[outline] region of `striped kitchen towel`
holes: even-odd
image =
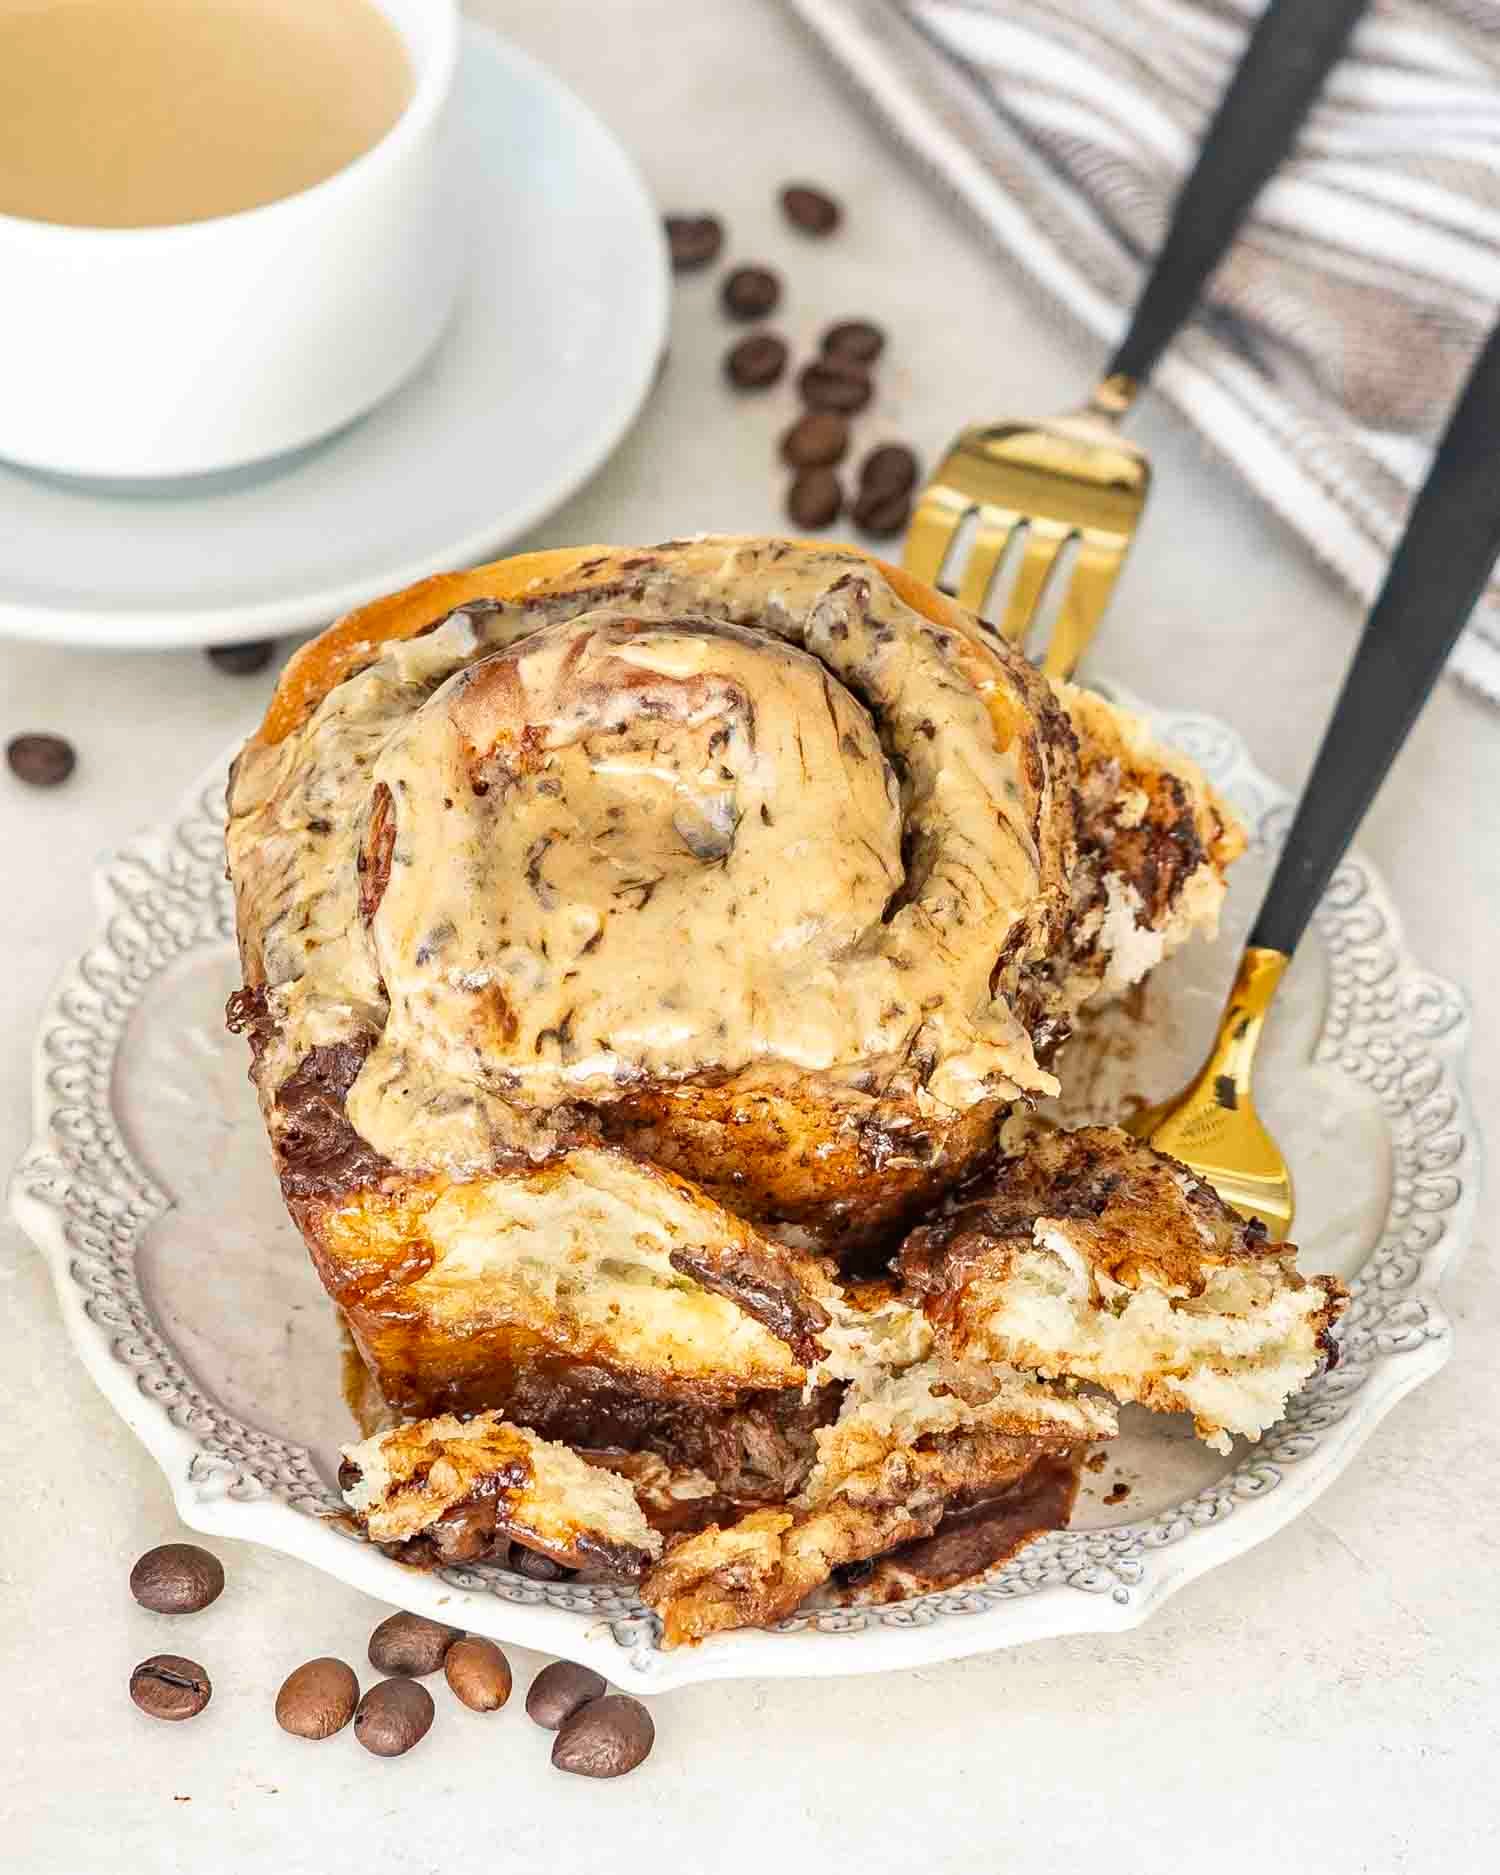
[[[1500,306],[1500,0],[1375,0],[1282,173],[1269,185],[1196,318],[1162,360],[1153,383],[1362,599],[1372,597],[1451,401]],[[933,179],[963,203],[991,239],[1100,340],[1101,368],[1163,235],[1173,198],[1263,0],[786,0]],[[1458,674],[1500,704],[1500,582],[1492,586],[1452,661]]]

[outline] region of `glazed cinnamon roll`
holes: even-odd
[[[1131,980],[1190,932],[1211,930],[1241,833],[1197,771],[1098,699],[1053,687],[949,601],[860,553],[773,540],[705,539],[634,551],[592,549],[528,556],[421,584],[351,616],[297,655],[231,777],[228,842],[244,977],[229,1016],[245,1032],[285,1199],[387,1405],[399,1418],[490,1413],[587,1453],[649,1452],[745,1506],[826,1491],[828,1442],[847,1424],[861,1363],[895,1373],[932,1350],[920,1303],[854,1308],[840,1275],[854,1256],[876,1257],[993,1154],[1003,1116],[1057,1089],[1052,1059],[1082,1001]],[[966,1472],[951,1441],[998,1437],[986,1395],[1008,1387],[1002,1467],[1014,1472],[1014,1387],[1029,1393],[1046,1451],[1102,1428],[1052,1381],[964,1379],[967,1419],[954,1419],[952,1376],[931,1373],[947,1457],[924,1470],[927,1524],[938,1477]]]

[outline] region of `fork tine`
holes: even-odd
[[[1017,647],[1024,644],[1048,578],[1056,562],[1057,556],[1073,530],[1069,525],[1034,516],[1028,519],[1024,550],[1003,620],[996,627],[1002,637]]]
[[[1019,517],[1015,513],[986,505],[979,510],[978,523],[956,596],[960,606],[978,616],[982,614],[990,589]]]
[[[1053,627],[1043,663],[1044,672],[1051,678],[1069,679],[1096,632],[1105,611],[1124,558],[1124,546],[1118,537],[1103,536],[1085,529],[1064,598]]]
[[[1150,484],[1149,463],[1140,451],[1120,439],[1106,410],[1090,407],[1043,424],[1003,423],[967,428],[956,437],[918,500],[903,551],[906,568],[928,584],[952,595],[994,634],[1044,661],[1049,676],[1071,673],[1102,619],[1116,576],[1138,524]],[[1057,621],[1041,645],[1043,613]]]
[[[973,504],[962,499],[937,479],[926,489],[910,523],[904,550],[904,565],[915,577],[935,587],[955,533]]]

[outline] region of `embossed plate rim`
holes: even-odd
[[[127,844],[95,873],[101,926],[87,949],[63,969],[40,1021],[34,1057],[34,1139],[11,1180],[11,1210],[48,1262],[69,1336],[93,1379],[165,1472],[181,1519],[190,1527],[290,1553],[367,1593],[510,1642],[591,1663],[617,1684],[644,1693],[715,1678],[821,1676],[912,1667],[1063,1634],[1125,1630],[1145,1620],[1177,1587],[1271,1536],[1319,1496],[1401,1398],[1443,1366],[1453,1343],[1436,1285],[1471,1236],[1478,1194],[1480,1147],[1464,1078],[1470,1019],[1462,991],[1416,966],[1403,944],[1399,918],[1378,875],[1357,852],[1338,872],[1317,919],[1330,976],[1315,1057],[1357,1076],[1380,1100],[1391,1132],[1391,1201],[1379,1240],[1356,1280],[1341,1366],[1293,1400],[1286,1416],[1219,1481],[1159,1515],[1105,1530],[1052,1532],[977,1582],[886,1608],[832,1610],[795,1617],[776,1630],[727,1634],[696,1648],[661,1651],[655,1621],[626,1591],[526,1581],[504,1570],[477,1567],[421,1576],[350,1536],[323,1513],[339,1503],[303,1448],[248,1427],[199,1386],[148,1309],[133,1276],[133,1252],[170,1199],[128,1153],[113,1104],[113,1062],[131,1010],[153,976],[189,951],[233,939],[219,840],[224,762],[192,788],[173,820]],[[1275,841],[1288,816],[1286,793],[1258,772],[1236,734],[1210,717],[1146,711],[1160,735],[1193,753],[1244,812],[1258,840]]]

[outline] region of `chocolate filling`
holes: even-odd
[[[822,1352],[814,1336],[829,1325],[828,1313],[771,1256],[751,1245],[673,1249],[669,1257],[673,1268],[697,1281],[704,1289],[733,1301],[740,1309],[788,1345],[801,1363],[811,1366]]]
[[[383,1553],[412,1567],[437,1568],[480,1562],[508,1564],[513,1543],[558,1564],[560,1575],[584,1568],[613,1579],[638,1580],[650,1560],[644,1550],[598,1538],[586,1531],[576,1531],[572,1545],[555,1547],[513,1530],[508,1513],[509,1492],[529,1482],[530,1465],[516,1464],[483,1479],[467,1497],[445,1509],[429,1527],[413,1538],[378,1545]],[[423,1466],[412,1478],[392,1487],[391,1496],[423,1486],[428,1468]],[[340,1469],[340,1489],[347,1490],[358,1480],[359,1468],[346,1462]]]
[[[356,859],[356,866],[359,876],[359,908],[362,922],[368,927],[378,910],[388,884],[397,831],[393,800],[389,788],[383,783],[378,783],[375,788],[367,830]]]
[[[288,1199],[341,1195],[375,1184],[392,1169],[389,1162],[364,1141],[346,1117],[344,1101],[368,1054],[368,1044],[347,1041],[311,1048],[278,1091],[274,1104],[283,1124],[276,1130],[281,1188]]]
[[[734,1407],[715,1407],[698,1401],[668,1402],[644,1397],[632,1381],[580,1363],[536,1361],[517,1372],[515,1386],[502,1403],[508,1417],[574,1449],[624,1453],[640,1451],[654,1452],[675,1469],[703,1471],[728,1498],[752,1504],[780,1501],[800,1488],[816,1460],[815,1430],[836,1417],[841,1389],[830,1385],[805,1401],[799,1389],[753,1391]]]
[[[879,1557],[841,1567],[818,1600],[843,1605],[883,1605],[959,1585],[981,1575],[1013,1555],[1035,1536],[1068,1525],[1078,1486],[1080,1453],[1041,1456],[1016,1484],[977,1503],[949,1508],[932,1534],[916,1538]]]
[[[269,1014],[266,988],[262,985],[251,987],[242,987],[232,992],[226,1002],[225,1015],[226,1027],[231,1034],[245,1034],[252,1050],[252,1063],[258,1059],[274,1032],[274,1020]]]

